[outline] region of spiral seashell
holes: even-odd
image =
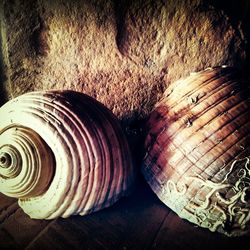
[[[151,114],[146,126],[147,132],[145,143],[146,154],[143,161],[142,171],[147,181],[153,190],[161,200],[181,217],[202,227],[231,236],[243,235],[250,232],[250,125],[250,99],[249,82],[240,80],[232,68],[218,67],[193,74],[172,84],[166,91],[161,101],[160,100]]]
[[[134,174],[130,152],[126,139],[114,115],[100,103],[86,95],[71,91],[51,91],[47,92],[32,92],[11,100],[1,107],[0,112],[0,191],[5,195],[18,198],[19,205],[31,218],[44,219],[52,219],[58,217],[65,217],[78,214],[83,215],[109,206],[128,193],[134,181]]]

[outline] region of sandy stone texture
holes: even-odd
[[[92,96],[108,107],[122,120],[129,124],[136,120],[146,117],[156,102],[170,83],[195,71],[224,64],[241,68],[245,67],[249,59],[249,48],[247,42],[249,34],[244,24],[249,16],[249,1],[237,0],[237,6],[233,5],[233,1],[229,1],[226,7],[213,1],[193,0],[184,1],[178,0],[159,1],[147,0],[141,1],[123,0],[65,1],[38,1],[2,0],[0,8],[1,42],[1,95],[9,99],[29,91],[38,90],[61,89],[70,89],[80,91]]]

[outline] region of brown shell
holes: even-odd
[[[19,204],[30,217],[41,219],[52,219],[60,216],[65,217],[77,214],[83,215],[109,206],[128,193],[134,182],[134,169],[128,144],[117,119],[108,109],[94,99],[86,95],[71,91],[50,91],[46,92],[32,92],[18,97],[5,104],[0,110],[0,191],[7,195],[19,198]]]
[[[153,190],[163,202],[180,216],[200,226],[208,228],[212,231],[218,231],[233,236],[249,233],[250,207],[250,99],[249,82],[240,80],[232,68],[218,67],[193,74],[172,84],[164,94],[163,98],[156,106],[147,123],[147,134],[145,144],[146,153],[142,169],[144,176]]]

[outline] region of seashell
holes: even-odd
[[[146,153],[143,162],[142,171],[148,183],[159,198],[163,202],[181,217],[202,227],[231,236],[243,235],[249,232],[250,208],[250,101],[249,83],[240,79],[231,67],[220,67],[193,74],[170,85],[148,119],[146,129],[145,149]]]
[[[121,197],[128,194],[134,182],[134,174],[130,151],[125,137],[117,120],[111,112],[96,100],[84,94],[71,91],[50,91],[48,92],[32,92],[11,100],[1,107],[0,112],[0,191],[5,195],[18,198],[19,205],[31,218],[44,219],[52,219],[58,217],[66,217],[77,214],[84,215],[101,209],[110,206]]]

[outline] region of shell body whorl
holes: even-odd
[[[163,202],[180,216],[200,226],[208,228],[212,231],[218,231],[230,236],[235,236],[249,233],[250,228],[250,114],[249,83],[239,79],[233,69],[218,67],[193,74],[170,85],[162,99],[156,106],[147,123],[147,134],[145,142],[146,154],[143,161],[142,171],[147,181],[153,190]]]
[[[92,98],[84,94],[71,91],[50,91],[46,92],[32,92],[21,96],[10,101],[0,108],[0,191],[7,195],[19,198],[19,204],[22,208],[31,218],[50,219],[78,214],[82,215],[99,210],[112,204],[121,197],[127,194],[134,181],[134,172],[129,148],[125,137],[117,120],[111,112],[101,104]]]

